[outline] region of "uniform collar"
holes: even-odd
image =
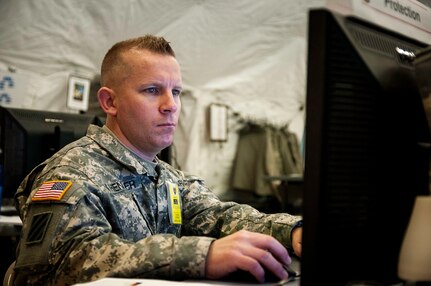
[[[148,161],[141,158],[131,150],[120,142],[114,134],[105,126],[101,127],[94,125],[90,125],[87,131],[87,136],[94,140],[96,142],[107,152],[113,157],[124,165],[125,165],[133,169],[138,173],[142,174],[146,174],[149,176],[157,177],[157,174],[155,170],[155,165],[159,164],[159,159],[155,157],[155,161],[153,162]]]

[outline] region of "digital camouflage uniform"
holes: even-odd
[[[270,215],[260,213],[251,207],[230,202],[222,202],[206,187],[201,179],[187,175],[162,161],[149,162],[140,158],[117,140],[107,128],[90,125],[86,136],[70,144],[32,171],[21,184],[16,195],[17,208],[23,221],[23,230],[17,253],[16,269],[19,279],[26,279],[26,285],[67,285],[108,277],[139,277],[172,279],[203,278],[206,258],[210,244],[214,239],[228,235],[240,229],[245,229],[272,235],[289,249],[291,248],[290,232],[300,218],[286,214]],[[178,184],[181,200],[182,224],[171,224],[170,215],[167,182]],[[41,187],[47,187],[51,181],[67,185],[68,189],[62,185],[62,198],[49,199],[36,195]]]

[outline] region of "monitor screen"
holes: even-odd
[[[429,150],[423,146],[429,146],[430,135],[422,101],[417,87],[412,59],[415,52],[425,48],[425,44],[357,18],[339,15],[324,9],[314,9],[309,11],[308,42],[308,60],[305,135],[303,223],[303,251],[301,259],[301,286],[314,286],[326,281],[330,285],[392,285],[398,281],[397,266],[400,247],[416,195],[428,194]]]
[[[0,107],[0,163],[2,171],[2,205],[13,205],[13,197],[17,188],[26,175],[37,165],[67,144],[85,135],[87,128],[90,123],[101,125],[99,118],[94,115],[53,112],[25,109]]]

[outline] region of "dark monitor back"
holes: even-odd
[[[53,112],[25,109],[0,107],[0,162],[3,174],[2,179],[3,184],[2,203],[7,205],[11,204],[16,190],[22,180],[35,166],[43,161],[67,144],[85,135],[89,123],[101,125],[101,121],[94,115]]]
[[[371,285],[391,285],[397,282],[397,270],[398,256],[402,240],[416,195],[428,194],[429,149],[421,147],[421,143],[430,142],[429,130],[420,95],[415,81],[414,70],[411,60],[406,54],[423,49],[425,44],[389,31],[362,20],[341,16],[323,9],[309,11],[308,64],[305,139],[304,195],[303,210],[304,227],[303,238],[303,255],[301,259],[301,286],[314,286],[326,281],[330,285],[350,285],[354,281],[376,283]]]

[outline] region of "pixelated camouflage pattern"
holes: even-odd
[[[242,229],[270,234],[284,244],[287,248],[291,247],[290,234],[292,227],[300,218],[286,214],[265,215],[248,206],[229,202],[222,202],[206,187],[201,179],[186,174],[157,159],[151,163],[140,158],[119,142],[106,127],[102,128],[92,125],[84,137],[70,144],[46,161],[24,180],[17,191],[16,200],[23,223],[22,237],[17,252],[17,271],[21,278],[25,277],[27,285],[69,285],[108,277],[138,277],[171,279],[200,278],[205,277],[205,262],[209,246],[214,239],[225,236]],[[31,198],[41,184],[49,180],[71,180],[73,185],[59,202],[31,202]],[[166,181],[178,184],[182,202],[182,225],[170,224]],[[44,212],[53,213],[42,243],[25,243],[31,228],[32,216]]]

